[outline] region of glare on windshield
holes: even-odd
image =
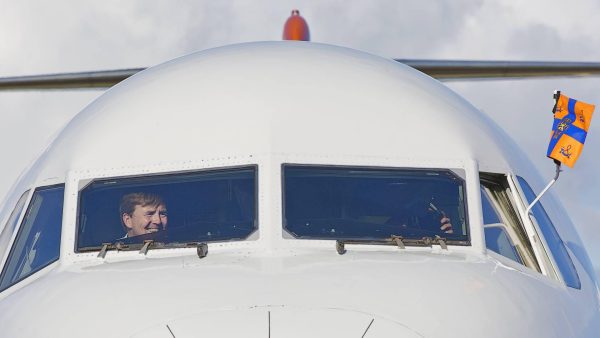
[[[238,240],[245,239],[257,229],[256,166],[204,171],[189,173],[100,180],[94,181],[80,192],[77,244],[78,251],[99,250],[106,244],[138,245],[150,240],[165,246],[193,243]]]
[[[465,200],[465,181],[449,169],[388,169],[352,167],[332,167],[293,165],[283,165],[284,185],[284,227],[293,237],[316,239],[379,240],[397,236],[410,239],[434,238],[443,237],[453,244],[468,245],[469,239]]]

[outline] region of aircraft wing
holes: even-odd
[[[565,62],[533,61],[529,62],[515,61],[483,61],[461,60],[431,60],[409,59],[395,59],[395,61],[403,63],[442,81],[489,79],[487,80],[545,77],[565,77],[596,76],[600,75],[600,62]],[[0,78],[0,90],[53,90],[76,89],[103,89],[108,88],[146,68],[132,68],[119,70],[97,71],[9,77]]]
[[[480,79],[508,79],[542,77],[559,77],[596,76],[600,75],[600,62],[562,62],[540,61],[483,61],[461,60],[425,60],[395,59],[400,62],[419,70],[435,78],[444,81],[469,79],[467,80]]]
[[[106,89],[145,69],[146,68],[135,68],[131,69],[79,72],[73,73],[63,73],[39,75],[26,76],[6,77],[0,78],[0,90],[52,90],[75,89]]]

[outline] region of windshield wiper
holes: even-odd
[[[141,249],[138,253],[146,255],[151,245],[155,248],[160,246],[161,247],[165,245],[162,243],[156,242],[152,240],[144,240],[143,245],[139,244],[124,244],[121,240],[114,243],[102,243],[102,246],[97,256],[99,258],[105,258],[108,250],[127,251],[134,250],[141,245]]]
[[[342,255],[346,253],[345,244],[356,244],[379,245],[394,245],[401,249],[405,249],[406,246],[430,247],[435,244],[440,246],[442,249],[447,250],[448,239],[437,235],[434,237],[423,237],[419,239],[407,238],[400,236],[392,235],[392,237],[380,239],[358,239],[336,240],[336,250],[338,254]]]
[[[208,247],[207,243],[203,242],[174,243],[165,243],[152,240],[146,240],[141,244],[125,244],[120,241],[113,243],[103,243],[97,257],[104,259],[108,250],[127,251],[135,250],[139,247],[141,247],[139,251],[140,254],[146,255],[149,249],[164,248],[191,248],[196,247],[198,256],[200,258],[206,257],[208,253]]]
[[[143,245],[139,252],[141,254],[146,255],[151,244],[154,243],[154,240],[145,240]]]
[[[157,248],[157,247],[164,248],[183,248],[196,247],[198,257],[201,259],[207,256],[208,252],[208,247],[207,243],[203,242],[196,242],[182,243],[184,244],[178,243],[169,243],[167,244],[159,242],[156,242],[152,240],[145,240],[144,244],[139,253],[146,255],[150,247]]]
[[[114,243],[103,243],[100,251],[97,257],[100,258],[105,258],[106,254],[108,250],[117,250],[117,251],[129,249],[129,245],[127,245],[122,242],[119,241]]]

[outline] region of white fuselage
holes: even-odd
[[[119,84],[78,114],[15,186],[0,215],[0,232],[22,192],[37,187],[63,183],[65,191],[59,260],[0,292],[0,335],[10,337],[124,336],[295,337],[390,337],[594,337],[600,330],[599,296],[595,277],[580,239],[565,212],[551,194],[541,200],[565,245],[582,284],[579,289],[566,286],[553,257],[541,259],[546,241],[524,212],[526,206],[514,177],[522,176],[539,192],[544,182],[510,139],[481,112],[436,81],[402,64],[353,50],[311,43],[280,42],[236,45],[193,54],[144,71]],[[447,168],[464,173],[470,246],[399,247],[363,244],[346,244],[346,254],[337,254],[335,240],[294,239],[282,227],[282,164],[400,168]],[[196,248],[150,249],[146,255],[133,251],[110,251],[101,259],[97,252],[75,253],[80,191],[93,180],[198,171],[255,164],[257,171],[257,231],[244,241],[208,243],[208,256],[199,259]],[[496,174],[510,184],[513,202],[541,263],[540,272],[486,249],[480,189],[480,173]],[[7,261],[9,250],[0,253],[0,267]],[[9,238],[17,237],[18,225]]]

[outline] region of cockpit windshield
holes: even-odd
[[[100,180],[93,181],[81,190],[78,217],[77,252],[99,250],[109,244],[115,248],[137,248],[148,240],[161,245],[157,247],[177,247],[206,242],[240,240],[247,238],[257,229],[256,166],[176,174]]]
[[[404,169],[306,166],[296,165],[283,165],[284,195],[284,228],[295,238],[350,240],[381,240],[399,236],[406,239],[443,238],[450,244],[469,245],[468,224],[466,214],[465,181],[453,171],[444,169]]]

